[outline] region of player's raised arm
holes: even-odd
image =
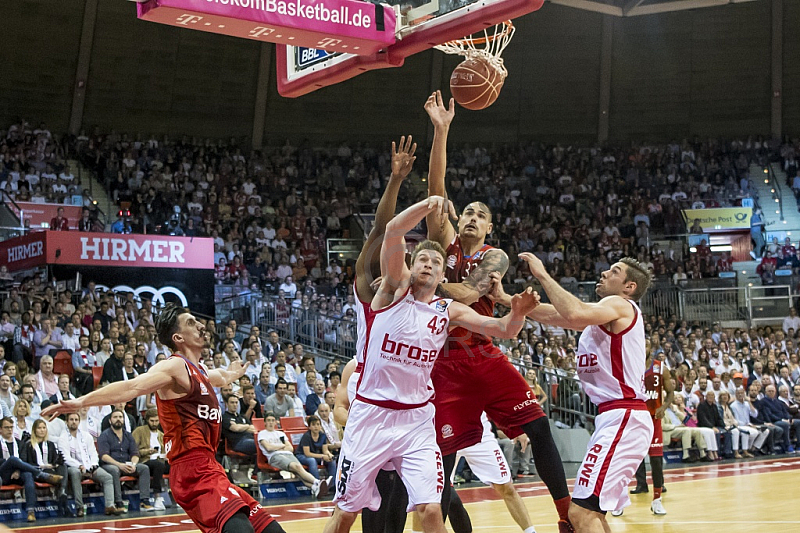
[[[380,255],[381,243],[387,224],[395,214],[397,198],[401,184],[411,171],[415,159],[416,143],[412,143],[412,136],[400,138],[399,146],[392,141],[391,166],[391,175],[385,190],[376,209],[374,224],[362,248],[357,260],[355,270],[358,296],[365,301],[370,301],[375,292],[370,287],[373,280],[380,276]]]
[[[147,372],[127,381],[121,381],[109,384],[88,394],[72,400],[65,400],[48,407],[41,412],[41,417],[50,421],[58,415],[77,412],[81,407],[105,406],[121,402],[128,402],[139,396],[149,395],[174,383],[180,371],[185,377],[183,385],[188,391],[189,385],[189,378],[182,360],[177,358],[170,358],[155,365]]]
[[[436,91],[427,100],[424,107],[429,116],[434,127],[434,137],[430,157],[428,180],[428,196],[440,196],[447,199],[445,179],[447,155],[447,138],[450,126],[455,114],[455,108],[454,99],[450,99],[449,108],[445,107],[442,96],[440,91]],[[432,213],[427,217],[428,239],[438,242],[446,249],[455,236],[455,230],[448,218]]]
[[[531,253],[522,253],[519,257],[527,263],[534,277],[538,279],[553,306],[545,307],[541,312],[533,313],[532,318],[542,323],[557,325],[570,329],[581,330],[590,325],[598,325],[609,324],[617,320],[625,318],[632,319],[634,311],[632,307],[623,297],[616,295],[607,296],[597,303],[585,303],[567,291],[556,281],[549,274],[540,259]],[[619,268],[616,264],[612,269]]]
[[[410,271],[405,263],[406,247],[405,235],[418,225],[420,221],[432,212],[442,213],[444,217],[450,216],[455,217],[455,211],[452,203],[440,196],[431,196],[411,206],[399,214],[387,224],[385,235],[381,250],[381,270],[382,280],[372,304],[373,309],[380,309],[392,303],[398,290],[407,287],[410,279]]]
[[[526,316],[534,310],[539,303],[539,295],[529,288],[523,292],[512,296],[510,302],[511,312],[499,319],[487,317],[479,314],[471,308],[457,302],[452,302],[450,309],[450,328],[461,327],[486,336],[501,338],[513,338],[518,334],[524,325]]]

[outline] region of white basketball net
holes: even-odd
[[[515,28],[511,21],[505,21],[494,26],[494,31],[490,33],[488,28],[483,31],[483,37],[468,37],[444,43],[433,47],[447,54],[463,56],[467,59],[483,59],[496,69],[504,79],[508,73],[501,56],[503,52],[510,42],[515,32]]]

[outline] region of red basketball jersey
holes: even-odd
[[[456,236],[453,242],[447,248],[445,271],[447,281],[453,283],[460,283],[481,263],[486,253],[494,248],[486,243],[472,256],[464,256],[459,236]],[[463,350],[467,347],[492,343],[492,339],[483,335],[477,334],[463,328],[455,328],[450,333],[448,345],[448,350]],[[488,297],[484,296],[470,306],[477,312],[485,316],[493,316],[494,303]]]
[[[178,357],[183,360],[190,377],[191,388],[188,394],[178,399],[165,400],[156,395],[156,399],[160,422],[164,432],[164,446],[168,461],[172,462],[191,450],[203,450],[215,455],[220,438],[222,412],[219,405],[216,394],[208,379],[205,369],[199,368],[180,354],[174,354],[170,357]]]
[[[649,412],[654,416],[656,411],[662,404],[663,377],[662,375],[663,367],[662,362],[654,358],[650,367],[646,370],[644,378],[645,392],[647,398],[646,402]]]

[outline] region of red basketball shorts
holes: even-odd
[[[663,457],[663,441],[662,424],[661,419],[652,417],[654,429],[653,435],[648,454],[651,457]]]
[[[220,533],[227,520],[240,510],[246,510],[255,531],[260,532],[274,520],[270,514],[246,492],[230,483],[222,466],[207,452],[186,454],[171,464],[170,477],[170,486],[175,500],[200,529],[203,533]]]
[[[490,345],[479,345],[470,352],[451,350],[437,360],[431,375],[435,393],[433,400],[436,411],[436,426],[437,442],[443,455],[449,455],[480,442],[483,431],[481,415],[484,410],[490,419],[511,439],[522,433],[522,425],[545,416],[530,387],[523,377],[507,360],[497,347]]]

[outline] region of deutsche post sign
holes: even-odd
[[[699,219],[703,232],[708,232],[728,230],[749,230],[752,212],[752,208],[748,207],[736,207],[732,208],[684,209],[683,212],[686,218],[687,228],[689,232],[696,219]]]

